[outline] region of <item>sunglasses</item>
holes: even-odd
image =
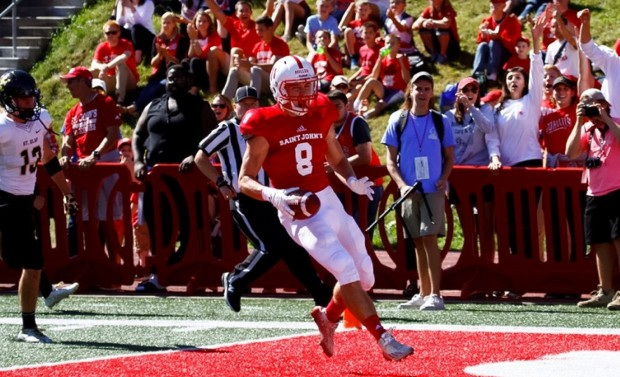
[[[227,105],[225,104],[212,104],[211,107],[213,108],[226,109],[227,107]]]
[[[108,31],[103,33],[106,35],[115,35],[119,34],[119,31]]]
[[[478,93],[478,89],[474,87],[466,87],[461,90],[463,93],[467,93],[470,92],[474,94]]]

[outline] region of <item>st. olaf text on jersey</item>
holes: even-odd
[[[38,144],[39,139],[40,138],[36,137],[35,138],[23,141],[23,146],[25,147],[29,145]]]
[[[282,146],[290,144],[296,143],[307,140],[318,139],[322,139],[324,134],[320,133],[305,133],[303,134],[295,135],[279,141],[279,145]]]

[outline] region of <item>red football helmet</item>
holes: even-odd
[[[313,67],[306,59],[298,56],[288,56],[278,60],[272,68],[270,78],[270,87],[275,99],[282,108],[296,116],[302,116],[306,114],[310,108],[314,106],[316,100],[318,88],[318,80]]]

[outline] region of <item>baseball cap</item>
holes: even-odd
[[[553,83],[552,87],[555,87],[557,85],[563,84],[571,88],[576,88],[577,84],[577,78],[574,78],[576,77],[569,75],[565,75],[567,76],[561,76],[555,79]]]
[[[530,45],[530,41],[529,38],[525,37],[526,36],[522,36],[518,38],[515,43],[517,43],[523,41],[527,43],[529,45]]]
[[[471,77],[466,77],[459,81],[457,90],[461,90],[467,86],[468,85],[472,85],[479,89],[479,84],[477,80]]]
[[[119,149],[119,150],[125,145],[130,145],[131,147],[131,139],[129,138],[123,138],[119,140],[117,144],[117,149]]]
[[[105,92],[107,92],[107,87],[105,81],[104,81],[100,79],[92,79],[92,83],[91,87],[94,89],[100,88]]]
[[[416,83],[418,81],[422,79],[426,80],[432,83],[433,84],[434,83],[433,78],[430,73],[429,73],[425,71],[420,71],[413,76],[411,80],[412,83]]]
[[[258,99],[258,95],[257,91],[254,87],[248,86],[242,86],[237,89],[234,99],[234,102],[237,103],[241,101],[246,98],[253,98]]]
[[[486,103],[496,101],[498,101],[501,97],[503,93],[502,90],[498,89],[493,89],[488,92],[485,96],[481,98],[481,102]]]
[[[349,82],[347,78],[345,76],[341,75],[336,75],[332,80],[331,85],[335,87],[336,87],[343,84],[349,86]]]
[[[69,72],[66,74],[61,76],[61,79],[65,79],[65,80],[74,78],[79,77],[84,78],[88,80],[92,80],[93,78],[92,74],[86,67],[80,66],[76,66],[78,67],[71,68]]]
[[[603,94],[600,90],[592,88],[591,88],[582,92],[580,98],[582,100],[586,98],[589,98],[595,101],[603,101],[607,102],[607,101]]]

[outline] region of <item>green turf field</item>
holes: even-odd
[[[316,328],[308,313],[314,304],[308,299],[278,298],[243,298],[241,313],[230,312],[221,297],[195,297],[103,296],[77,295],[65,300],[53,310],[48,310],[40,301],[37,319],[40,328],[56,342],[52,345],[24,344],[13,340],[21,325],[15,293],[0,294],[0,336],[4,352],[0,353],[0,368],[141,353],[185,349],[298,334],[316,333]],[[447,300],[447,310],[443,312],[425,312],[397,310],[397,300],[379,300],[376,305],[385,325],[397,328],[438,328],[442,325],[481,326],[495,326],[619,329],[618,313],[603,309],[578,309],[573,303],[557,304],[546,304],[539,300],[534,302],[465,302]]]

